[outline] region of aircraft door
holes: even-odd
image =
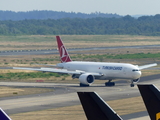
[[[123,70],[124,75],[126,75],[127,70],[128,69],[124,67]]]

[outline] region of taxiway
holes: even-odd
[[[80,102],[76,93],[78,91],[95,91],[106,101],[114,100],[133,97],[140,96],[137,86],[133,87],[135,88],[131,88],[127,82],[116,82],[116,86],[112,87],[105,87],[104,84],[94,84],[90,87],[81,87],[80,88],[78,84],[69,84],[49,83],[31,83],[11,82],[0,82],[0,86],[29,87],[34,87],[53,88],[54,90],[53,92],[37,94],[12,97],[8,97],[0,98],[0,107],[4,110],[5,110],[7,114],[24,113],[22,112],[36,111],[46,109],[62,107],[71,106],[80,104]],[[153,76],[142,77],[140,83],[138,84],[145,83],[150,84],[154,84],[158,87],[160,87],[160,75],[151,75]],[[135,114],[129,114],[131,115],[126,115],[122,116],[122,118],[127,119],[131,119],[135,118]],[[143,117],[147,115],[146,112],[141,112],[138,117]]]

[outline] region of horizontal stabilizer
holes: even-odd
[[[151,119],[152,120],[160,120],[160,91],[153,85],[138,85],[138,87],[144,102],[147,109],[149,115]]]
[[[94,92],[77,92],[78,95],[84,110],[87,118],[89,120],[122,120],[122,118],[107,104],[99,95]]]

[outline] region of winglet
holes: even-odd
[[[9,116],[0,108],[0,120],[11,120]]]
[[[105,101],[103,101],[103,99],[94,92],[77,92],[78,95],[84,110],[87,118],[89,120],[122,120],[122,119]]]
[[[151,84],[152,85],[138,85],[138,87],[144,102],[148,112],[149,116],[150,116],[151,120],[160,120],[160,92],[155,86]]]
[[[157,66],[157,63],[152,63],[154,64],[142,65],[144,66],[139,66],[139,70],[140,70],[152,67]]]
[[[63,43],[60,37],[61,36],[56,36],[58,48],[60,56],[60,58],[62,63],[65,62],[71,62],[72,61]]]

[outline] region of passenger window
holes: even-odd
[[[132,71],[134,72],[135,71],[140,71],[137,69],[133,69]]]

